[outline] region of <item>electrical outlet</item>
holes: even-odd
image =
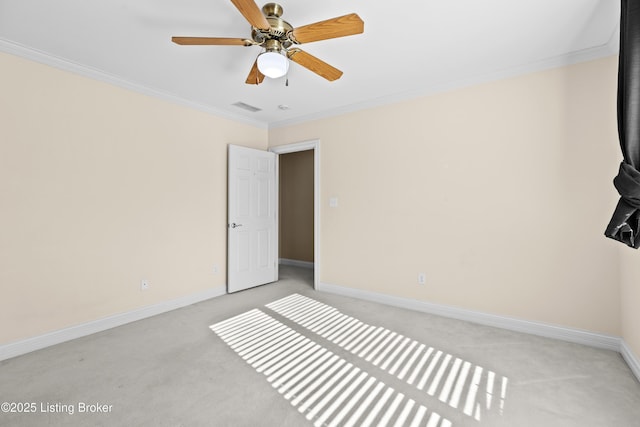
[[[145,291],[149,289],[150,287],[148,280],[143,279],[140,283],[140,287],[141,291]]]
[[[426,277],[425,273],[418,273],[418,284],[423,285],[426,283]]]

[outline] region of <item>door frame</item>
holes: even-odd
[[[314,252],[314,282],[313,284],[314,290],[318,290],[320,281],[320,264],[321,260],[320,253],[320,205],[320,140],[316,139],[301,142],[282,145],[268,148],[267,150],[276,154],[276,198],[278,202],[276,205],[276,232],[279,240],[279,155],[290,153],[310,150],[314,150]],[[279,274],[279,267],[277,263],[277,274]]]

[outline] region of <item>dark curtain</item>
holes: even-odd
[[[640,103],[640,0],[621,0],[620,45],[618,77],[618,95],[617,106],[619,139],[624,161],[621,163],[618,175],[614,179],[614,184],[621,197],[605,232],[606,236],[624,243],[636,249],[640,247]]]

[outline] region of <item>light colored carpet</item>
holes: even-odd
[[[208,301],[2,362],[0,362],[0,402],[36,403],[36,413],[0,413],[0,426],[290,426],[378,424],[436,426],[546,426],[637,426],[640,418],[640,386],[618,353],[532,336],[314,291],[310,269],[282,266],[280,282]]]

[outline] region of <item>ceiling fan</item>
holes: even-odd
[[[295,46],[300,44],[364,33],[364,23],[358,15],[354,13],[295,28],[290,24],[282,19],[283,9],[278,3],[268,3],[264,5],[261,11],[253,0],[230,0],[252,26],[251,39],[212,37],[172,37],[173,42],[180,45],[224,45],[259,46],[265,49],[257,57],[246,80],[247,84],[261,84],[265,77],[278,78],[288,73],[289,59],[330,81],[337,80],[342,76],[343,72]]]

